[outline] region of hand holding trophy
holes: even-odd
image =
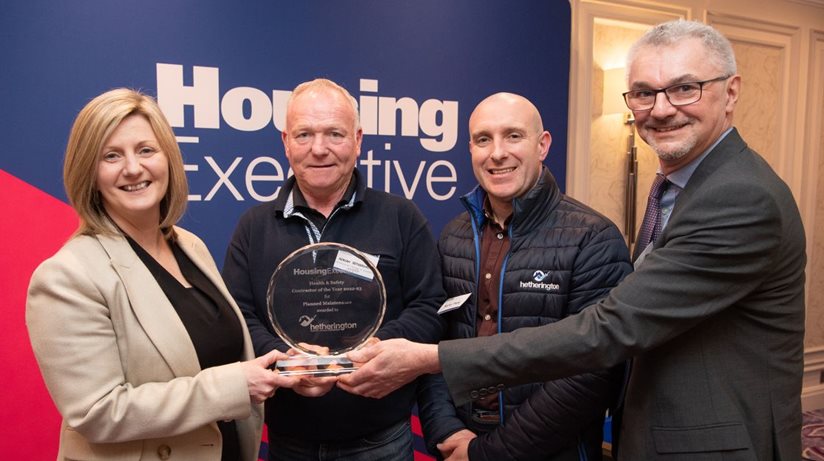
[[[267,293],[268,314],[275,332],[298,353],[289,359],[277,361],[276,368],[283,375],[333,376],[354,371],[358,367],[342,354],[366,344],[382,323],[386,305],[385,286],[376,265],[377,259],[341,243],[324,242],[305,246],[293,252],[280,263],[271,277]]]

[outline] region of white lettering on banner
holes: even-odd
[[[158,103],[173,127],[184,127],[184,107],[188,105],[194,108],[194,128],[219,129],[219,115],[229,126],[240,131],[256,131],[266,128],[271,121],[277,130],[282,131],[285,123],[285,110],[290,91],[272,90],[271,100],[265,91],[249,87],[238,87],[230,89],[220,99],[219,90],[219,68],[196,66],[192,68],[192,86],[184,85],[183,65],[156,63]],[[428,99],[420,105],[413,99],[408,97],[360,96],[359,103],[361,124],[365,135],[396,136],[398,122],[397,117],[400,112],[400,136],[418,137],[421,131],[431,138],[420,138],[420,145],[430,152],[444,152],[453,148],[457,140],[458,101]],[[378,92],[379,81],[370,79],[360,79],[361,92]],[[244,105],[248,102],[248,117],[244,115]]]
[[[257,88],[241,86],[229,89],[220,97],[220,68],[193,66],[191,72],[191,85],[184,84],[184,67],[178,64],[156,63],[158,103],[172,126],[185,129],[185,105],[193,108],[193,129],[220,129],[221,116],[227,126],[244,133],[267,129],[272,123],[279,132],[285,128],[286,105],[291,91],[274,89],[270,94]],[[458,101],[428,99],[420,104],[411,97],[378,96],[379,81],[374,79],[359,79],[359,114],[364,135],[415,137],[426,151],[434,153],[447,152],[457,143]],[[203,190],[202,179],[207,176],[214,179],[206,194],[193,193],[188,196],[190,201],[210,201],[219,193],[228,194],[237,201],[244,201],[247,197],[260,202],[275,200],[285,179],[293,174],[290,168],[284,176],[284,164],[270,156],[246,157],[232,154],[231,160],[206,154],[200,160],[188,154],[184,171],[201,176],[197,188]],[[414,199],[418,191],[424,191],[432,200],[445,201],[456,193],[457,173],[453,164],[445,159],[422,160],[415,164],[395,159],[376,159],[376,149],[369,149],[359,158],[358,165],[364,171],[368,187],[375,188],[375,178],[383,178],[383,191],[392,192],[392,187],[409,199]],[[177,136],[178,143],[198,144],[199,136]],[[384,153],[391,151],[392,143],[384,142]],[[210,168],[200,168],[204,162]]]
[[[272,118],[272,103],[264,92],[254,88],[246,87],[238,87],[230,90],[225,94],[221,102],[221,112],[228,125],[240,131],[257,131],[266,128]],[[243,112],[243,107],[244,101],[249,101],[251,105],[251,109],[249,118],[244,117]]]
[[[206,156],[204,158],[218,176],[218,180],[205,198],[206,201],[211,200],[223,184],[225,184],[227,188],[238,201],[242,201],[244,199],[228,178],[240,162],[241,158],[235,158],[231,165],[224,171],[217,164],[212,157]]]
[[[157,87],[158,103],[172,127],[184,127],[184,105],[190,105],[194,107],[194,123],[196,128],[219,128],[219,70],[214,68],[194,66],[192,71],[193,79],[193,86],[183,86],[183,66],[158,63],[156,68],[157,76]]]
[[[419,136],[418,128],[429,136],[440,137],[442,139],[421,139],[420,143],[427,150],[431,152],[444,152],[453,148],[457,140],[458,101],[442,101],[431,99],[424,102],[419,109],[416,101],[407,97],[401,98],[366,96],[361,95],[359,99],[360,119],[364,134],[392,136],[396,135],[397,113],[401,111],[401,136]],[[360,91],[377,92],[379,84],[377,80],[360,79]],[[436,123],[440,114],[441,124]]]
[[[283,170],[280,164],[274,158],[268,157],[258,157],[251,161],[246,171],[245,180],[246,187],[249,193],[255,200],[262,201],[270,201],[275,199],[281,187],[276,187],[271,195],[260,195],[255,188],[253,184],[254,181],[279,182],[284,182],[284,177]],[[253,173],[255,168],[261,163],[273,165],[275,171],[275,175],[257,175]]]
[[[236,201],[244,201],[244,195],[230,177],[235,170],[244,171],[243,182],[246,192],[252,199],[263,202],[274,200],[277,196],[284,180],[294,174],[290,167],[284,177],[284,166],[276,158],[263,156],[248,159],[243,157],[234,157],[228,165],[222,165],[212,156],[203,156],[204,161],[210,168],[204,170],[214,173],[214,183],[204,198],[201,194],[189,194],[189,201],[211,201],[221,189],[226,189]],[[358,159],[359,166],[365,167],[365,174],[368,187],[373,187],[374,168],[383,169],[385,178],[385,191],[391,192],[389,185],[394,178],[400,183],[403,195],[410,200],[414,198],[423,178],[428,195],[435,200],[442,201],[449,199],[456,191],[457,174],[453,165],[449,161],[441,160],[433,162],[427,166],[426,162],[420,161],[415,172],[405,172],[399,160],[377,160],[373,158],[373,151],[369,150],[364,158]],[[185,164],[185,171],[197,173],[202,172],[199,164]],[[447,183],[447,187],[437,187],[437,183]]]

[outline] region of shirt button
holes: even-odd
[[[497,236],[498,239],[500,240],[504,238],[504,237],[503,233],[498,233]]]
[[[492,275],[491,273],[486,273],[485,275],[485,279],[487,280],[491,279]]]
[[[492,318],[490,314],[486,314],[484,317],[485,322],[486,321],[490,321]]]

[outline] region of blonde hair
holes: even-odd
[[[169,172],[169,181],[166,193],[160,204],[160,229],[168,236],[173,235],[173,226],[183,214],[187,203],[188,189],[182,156],[171,127],[154,99],[137,91],[125,88],[117,88],[97,96],[82,109],[75,120],[70,133],[64,159],[64,185],[68,199],[80,218],[80,225],[75,234],[113,234],[115,230],[103,207],[100,195],[96,185],[98,164],[104,143],[125,118],[131,115],[141,115],[148,121],[156,137],[162,152],[168,158]]]

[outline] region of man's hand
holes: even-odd
[[[337,381],[337,376],[328,376],[324,377],[308,375],[295,375],[299,380],[292,388],[293,391],[302,396],[307,397],[320,397],[328,393],[334,386]],[[299,343],[299,346],[311,351],[318,355],[329,355],[329,347],[313,345],[305,343]],[[287,353],[290,357],[301,356],[305,352],[294,349],[290,349]],[[317,367],[308,367],[312,369]]]
[[[374,398],[381,398],[413,380],[418,376],[427,373],[436,373],[440,371],[440,366],[438,358],[437,345],[414,343],[404,339],[388,339],[348,353],[347,357],[359,366],[358,370],[352,373],[338,377],[338,387],[353,394]]]
[[[298,394],[307,397],[320,397],[328,393],[334,386],[337,381],[337,376],[316,377],[318,376],[304,375],[306,376],[299,376],[299,381],[296,385],[292,386],[292,390]]]
[[[468,447],[471,440],[477,437],[477,435],[468,429],[463,429],[449,436],[441,443],[437,444],[437,447],[445,461],[468,461]]]

